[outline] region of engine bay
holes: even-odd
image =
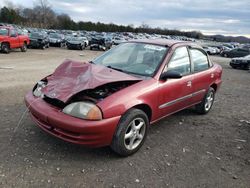
[[[93,89],[86,90],[79,93],[72,97],[72,99],[68,102],[70,103],[80,101],[87,101],[95,103],[95,104],[107,97],[118,91],[119,91],[139,81],[125,81],[123,82],[118,82],[106,84]]]

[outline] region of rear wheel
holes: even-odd
[[[21,48],[21,51],[24,52],[28,51],[27,50],[27,44],[25,42]]]
[[[224,57],[228,57],[228,56],[225,52]]]
[[[122,117],[116,131],[112,141],[111,147],[113,151],[123,156],[127,156],[131,155],[140,149],[144,142],[147,134],[148,124],[149,126],[149,121],[147,115],[142,111],[138,109],[131,109],[124,115]]]
[[[7,54],[10,52],[10,48],[9,44],[5,43],[3,43],[1,47],[2,52],[6,53]]]
[[[215,90],[211,87],[210,87],[207,92],[203,99],[203,101],[199,104],[195,106],[196,110],[199,114],[204,114],[208,113],[211,109],[214,101],[215,95]]]

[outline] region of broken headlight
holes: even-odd
[[[34,96],[43,98],[42,87],[43,89],[46,85],[46,82],[42,81],[39,81],[36,86],[36,87],[33,92],[33,94]]]
[[[72,116],[75,117],[83,119],[92,120],[100,120],[102,119],[102,115],[101,111],[95,104],[88,102],[75,102],[66,106],[63,110],[64,113]]]

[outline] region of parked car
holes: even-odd
[[[221,52],[221,56],[233,58],[236,57],[242,57],[250,54],[250,50],[249,49],[235,48],[235,49],[228,51],[223,51]]]
[[[72,37],[67,41],[66,45],[68,49],[77,49],[82,50],[87,46],[86,42],[86,38],[82,37]]]
[[[231,64],[229,65],[233,68],[242,68],[248,70],[250,69],[250,55],[247,55],[247,56],[236,58],[232,58],[232,59],[229,64]]]
[[[25,101],[34,122],[42,129],[50,134],[66,141],[87,146],[95,147],[106,146],[110,145],[113,150],[120,155],[127,156],[136,152],[142,145],[146,137],[149,125],[154,123],[163,118],[183,109],[194,106],[199,114],[206,114],[211,110],[216,92],[220,88],[221,81],[222,69],[220,65],[213,64],[203,49],[195,43],[174,41],[160,39],[158,40],[147,40],[123,43],[101,55],[92,61],[84,63],[67,60],[62,64],[50,75],[40,80],[26,96]]]
[[[126,42],[126,40],[124,38],[120,37],[114,37],[112,41],[114,45],[118,45],[122,43]]]
[[[90,42],[90,50],[95,49],[103,50],[105,51],[106,49],[110,49],[112,46],[112,40],[109,38],[102,37],[96,36],[97,37],[92,37],[91,41]]]
[[[18,35],[18,33],[16,29],[11,27],[4,26],[0,26],[0,50],[5,53],[9,53],[11,49],[20,48],[22,52],[26,52],[27,50],[27,45],[29,45],[30,41],[28,36],[24,35]]]
[[[27,46],[30,48],[40,48],[42,49],[49,48],[49,39],[47,34],[40,32],[32,32],[32,34],[31,32],[29,36],[30,38],[30,44]]]
[[[206,46],[203,46],[203,49],[210,55],[214,55],[218,52],[217,51],[215,48]]]
[[[65,42],[64,38],[62,34],[54,33],[50,33],[49,36],[49,42],[50,46],[54,46],[61,47],[65,46]]]

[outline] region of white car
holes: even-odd
[[[211,47],[203,46],[203,49],[208,53],[206,54],[213,55],[217,54],[217,50],[215,48]]]

